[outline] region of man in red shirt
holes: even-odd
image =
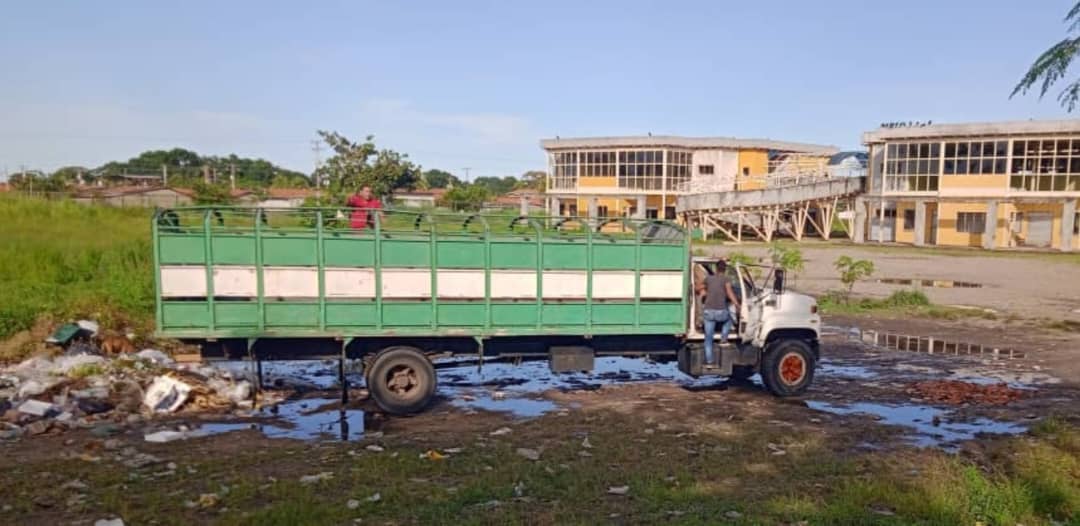
[[[385,218],[381,211],[382,205],[381,201],[373,196],[370,187],[365,185],[355,194],[348,198],[346,205],[353,208],[350,221],[352,229],[362,230],[368,226],[374,226],[374,219],[369,216],[369,210],[379,210],[380,220],[384,222]]]

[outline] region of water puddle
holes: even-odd
[[[822,360],[817,367],[816,374],[826,376],[832,376],[844,378],[867,379],[875,378],[879,376],[877,372],[871,371],[868,367],[849,365],[844,365],[836,364],[829,360]]]
[[[263,408],[258,415],[268,421],[262,421],[239,423],[204,423],[199,430],[199,435],[211,435],[255,428],[268,438],[283,438],[305,440],[334,439],[343,441],[363,439],[365,428],[365,412],[361,410],[336,408],[338,401],[329,399],[303,399],[283,402],[271,408]]]
[[[917,286],[937,288],[981,288],[984,286],[980,283],[950,280],[919,279],[909,278],[881,278],[876,282],[884,284],[911,286]]]
[[[809,400],[806,405],[814,410],[841,415],[863,414],[872,416],[882,424],[902,426],[913,429],[914,433],[907,438],[916,445],[922,447],[940,447],[946,449],[955,449],[955,443],[973,439],[979,434],[1017,434],[1025,431],[1026,427],[1022,425],[980,418],[967,422],[951,422],[947,420],[949,412],[929,406],[907,404],[891,405],[863,402],[841,405]]]
[[[558,409],[558,405],[551,401],[516,397],[508,398],[496,398],[492,396],[470,396],[466,398],[458,398],[450,402],[456,407],[496,412],[506,412],[518,417],[528,418],[541,416],[548,412]]]

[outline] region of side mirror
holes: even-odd
[[[782,269],[776,269],[774,272],[774,278],[773,287],[774,293],[778,294],[778,295],[783,293],[785,284],[785,271]]]

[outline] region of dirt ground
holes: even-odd
[[[1072,320],[1080,322],[1080,265],[1074,255],[1024,253],[994,253],[990,255],[983,251],[919,249],[904,247],[865,247],[844,243],[804,243],[797,245],[806,259],[805,271],[799,274],[792,286],[815,295],[842,288],[832,263],[841,255],[873,261],[875,268],[874,276],[856,285],[855,292],[859,295],[884,297],[899,289],[913,286],[879,283],[877,279],[921,279],[971,282],[981,284],[981,288],[951,288],[921,287],[934,304],[982,307],[1026,319]],[[760,244],[703,247],[717,255],[740,252],[756,257],[767,257],[767,247]]]

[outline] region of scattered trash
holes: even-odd
[[[734,510],[730,510],[730,511],[725,512],[724,516],[729,519],[734,520],[736,520],[742,517],[742,513],[739,512]]]
[[[220,500],[219,496],[215,493],[208,493],[204,494],[201,494],[197,502],[197,505],[202,508],[211,508],[216,506]]]
[[[609,494],[623,496],[627,495],[629,491],[629,486],[613,486],[608,488],[607,493]]]
[[[100,519],[94,522],[94,526],[124,526],[124,521],[120,518],[115,518],[113,519]]]
[[[372,444],[365,447],[368,451],[377,452],[383,452],[384,448],[381,446],[375,444]]]
[[[583,440],[581,444],[583,448],[589,449],[593,447],[589,441],[589,438],[586,436]]]
[[[147,390],[143,401],[144,405],[156,412],[175,412],[186,402],[191,391],[191,386],[174,378],[167,376],[158,376]]]
[[[137,359],[148,361],[161,366],[172,366],[175,362],[170,356],[163,352],[155,349],[145,349],[134,354]]]
[[[994,405],[1004,405],[1022,398],[1025,394],[1025,390],[1011,388],[1006,383],[992,384],[981,384],[952,380],[935,380],[918,382],[914,384],[907,390],[908,394],[915,395],[932,402],[937,402],[952,405],[958,405],[970,403]]]
[[[369,502],[379,502],[381,499],[381,494],[379,493],[374,493],[373,495],[369,496],[366,500]]]
[[[359,501],[355,499],[349,499],[346,504],[346,505],[349,510],[354,510],[360,507],[360,501]]]
[[[436,461],[444,460],[446,456],[434,450],[428,450],[428,451],[420,455],[420,459],[426,459]]]
[[[146,442],[157,443],[166,443],[178,440],[182,440],[191,437],[191,432],[168,430],[164,430],[144,435],[144,439]]]
[[[519,481],[519,482],[515,483],[514,488],[514,494],[516,498],[522,498],[524,495],[526,487],[524,483]]]
[[[488,434],[491,436],[498,436],[505,435],[511,433],[512,430],[508,427],[502,427]]]
[[[329,480],[334,476],[333,472],[323,472],[313,475],[308,475],[300,477],[299,482],[303,485],[310,485]]]
[[[75,323],[78,327],[90,333],[90,336],[96,336],[100,330],[100,326],[97,322],[89,320],[79,320]]]
[[[19,412],[35,416],[42,417],[51,416],[60,413],[54,404],[49,403],[31,399],[32,400],[27,400],[20,405],[18,409]]]
[[[517,448],[516,453],[521,456],[531,461],[538,461],[540,458],[540,452],[534,449],[526,448]]]

